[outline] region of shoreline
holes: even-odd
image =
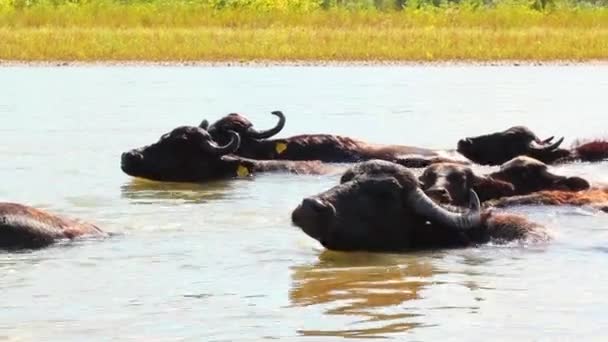
[[[608,59],[594,59],[590,60],[492,60],[488,61],[480,60],[454,60],[420,61],[399,60],[395,61],[362,61],[356,60],[352,61],[330,60],[282,60],[220,61],[135,61],[129,60],[69,61],[54,60],[42,61],[8,60],[0,60],[0,67],[238,67],[344,67],[438,67],[483,66],[491,67],[496,66],[502,67],[507,66],[521,67],[540,66],[608,66]]]

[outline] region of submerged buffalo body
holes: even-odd
[[[301,203],[292,213],[292,222],[309,236],[318,241],[327,249],[341,250],[396,251],[416,249],[462,247],[494,240],[499,242],[536,236],[544,240],[547,236],[541,227],[520,217],[480,211],[478,198],[473,191],[468,211],[462,212],[453,212],[437,205],[418,187],[418,181],[409,169],[393,163],[373,160],[363,163],[348,171],[343,176],[340,184],[318,195],[306,198]]]
[[[32,248],[39,248],[47,246],[59,240],[66,239],[73,239],[77,237],[88,235],[101,236],[105,235],[99,228],[91,224],[56,215],[37,209],[20,204],[0,202],[0,248],[7,249]]]
[[[503,207],[519,205],[557,205],[586,206],[591,207],[608,213],[608,188],[591,188],[586,190],[576,192],[558,191],[542,191],[526,195],[501,198],[489,201],[487,204],[493,207]]]
[[[608,158],[608,142],[599,140],[580,144],[571,149],[559,148],[563,141],[563,137],[554,142],[552,137],[542,140],[528,128],[523,126],[515,126],[501,132],[466,138],[459,140],[457,146],[457,151],[473,162],[484,165],[499,165],[519,156],[528,156],[549,164],[579,160],[586,161],[597,161]]]
[[[207,131],[199,127],[183,126],[175,129],[161,137],[158,142],[123,153],[121,157],[121,169],[128,175],[160,181],[189,182],[196,182],[241,176],[247,176],[254,173],[278,171],[306,174],[320,174],[329,172],[331,168],[319,162],[311,161],[304,162],[288,161],[260,161],[228,155],[238,149],[240,139],[237,133],[232,132],[230,140],[224,145],[217,145],[211,138]]]
[[[278,110],[271,113],[278,117],[279,121],[275,127],[268,130],[260,131],[256,130],[251,122],[241,115],[233,113],[226,116],[211,125],[206,120],[201,123],[200,127],[208,130],[214,140],[221,144],[229,143],[231,131],[237,132],[241,138],[241,143],[239,148],[235,153],[240,156],[257,159],[304,160],[319,160],[325,162],[355,162],[376,159],[386,160],[396,162],[409,167],[424,167],[434,162],[447,161],[459,162],[456,157],[450,157],[446,152],[409,146],[372,144],[347,137],[325,134],[311,134],[301,135],[280,139],[269,139],[280,132],[285,124],[285,115]]]
[[[419,179],[423,190],[430,196],[438,201],[455,205],[462,205],[468,202],[470,190],[475,190],[482,202],[499,198],[528,194],[545,190],[553,190],[565,192],[575,192],[590,189],[590,183],[581,177],[568,177],[555,174],[550,172],[546,164],[529,157],[517,157],[503,164],[498,171],[485,175],[476,175],[471,168],[467,166],[447,163],[435,164],[425,169]]]

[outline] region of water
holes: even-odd
[[[254,341],[278,339],[293,341],[341,340],[345,337],[381,337],[412,340],[457,340],[569,339],[599,340],[608,322],[608,292],[605,269],[608,250],[608,216],[583,208],[525,208],[514,210],[548,226],[555,238],[550,244],[531,246],[498,246],[402,255],[328,252],[290,224],[290,212],[304,196],[320,192],[336,183],[339,176],[264,175],[251,180],[236,180],[194,185],[135,182],[119,170],[120,152],[152,142],[175,126],[216,119],[231,111],[243,112],[260,128],[271,127],[277,119],[268,113],[279,108],[287,114],[287,125],[281,136],[317,132],[343,134],[375,142],[407,144],[438,148],[454,148],[458,138],[505,129],[516,124],[526,124],[541,136],[566,135],[568,145],[573,138],[606,136],[605,98],[608,93],[608,68],[602,66],[558,67],[198,68],[98,67],[50,68],[0,67],[0,200],[20,202],[93,221],[116,235],[106,240],[84,240],[27,253],[0,253],[0,340],[133,340]],[[608,183],[608,163],[559,166],[554,172],[587,177],[595,182]]]

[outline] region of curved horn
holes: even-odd
[[[416,188],[416,190],[412,191],[408,199],[409,203],[416,213],[423,216],[432,222],[437,222],[444,225],[462,230],[470,229],[481,225],[480,203],[478,196],[473,190],[470,190],[469,211],[465,213],[457,213],[451,212],[439,206],[428,197],[420,188]]]
[[[551,142],[554,138],[554,136],[550,136],[550,137],[544,140],[541,140],[538,136],[534,135],[534,142],[540,145],[545,145]]]
[[[240,144],[240,137],[237,132],[232,131],[228,131],[231,136],[231,140],[227,144],[223,146],[219,146],[213,141],[209,138],[202,141],[201,144],[204,150],[214,155],[222,156],[228,154],[233,153],[239,148]]]
[[[530,143],[530,148],[531,148],[538,151],[552,151],[556,149],[560,146],[564,139],[564,137],[562,137],[555,142],[549,145],[541,145],[535,142]]]
[[[551,143],[551,142],[554,138],[554,136],[550,136],[550,137],[546,139],[541,141],[541,145],[545,145]]]
[[[266,139],[271,137],[279,133],[283,128],[285,124],[286,120],[284,114],[280,111],[274,111],[270,113],[276,116],[280,119],[275,127],[264,131],[256,131],[253,127],[249,127],[247,131],[247,135],[253,138],[258,139]]]

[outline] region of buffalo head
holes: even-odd
[[[336,250],[369,250],[374,251],[399,250],[432,247],[442,247],[467,244],[465,236],[467,231],[480,226],[481,220],[478,197],[472,193],[471,209],[463,213],[452,212],[435,204],[418,186],[418,180],[409,170],[402,166],[388,162],[373,160],[361,164],[354,170],[347,171],[343,177],[340,184],[318,195],[306,198],[301,203],[292,213],[292,221],[309,236],[318,241],[326,248]]]
[[[471,189],[475,190],[482,202],[492,198],[513,195],[514,189],[510,183],[484,176],[477,176],[470,167],[461,164],[447,163],[439,163],[427,167],[419,178],[421,186],[425,193],[438,202],[460,206],[464,205],[469,202],[469,195]]]
[[[563,149],[558,149],[563,141],[563,137],[552,143],[553,137],[543,140],[539,139],[531,130],[523,126],[515,126],[501,132],[478,136],[465,138],[458,141],[457,151],[472,161],[479,164],[486,165],[499,165],[515,157],[524,155],[532,157],[547,163],[551,163],[559,159],[570,156],[570,151]]]
[[[217,145],[206,131],[200,127],[182,126],[175,129],[168,133],[161,136],[158,142],[123,153],[121,159],[121,167],[124,172],[132,176],[161,181],[199,181],[224,176],[231,171],[226,170],[227,166],[221,157],[237,150],[240,141],[238,133],[230,132],[230,140],[223,146]]]
[[[249,141],[256,140],[267,139],[277,134],[283,129],[286,120],[284,114],[280,111],[274,111],[270,114],[277,116],[279,120],[276,126],[267,130],[260,130],[255,129],[250,121],[241,115],[236,113],[232,113],[222,118],[211,125],[205,120],[201,123],[200,127],[208,130],[214,140],[221,144],[227,143],[231,137],[230,131],[238,133],[242,140],[241,147],[245,147]]]
[[[500,170],[488,176],[496,180],[501,180],[512,184],[515,190],[515,195],[521,195],[543,190],[558,190],[571,192],[585,190],[590,188],[589,182],[582,178],[578,177],[568,177],[555,174],[549,171],[548,166],[541,161],[528,157],[522,156],[513,159],[501,165]]]
[[[536,191],[549,190],[578,191],[587,189],[591,186],[587,181],[579,177],[567,177],[551,173],[546,164],[532,158],[521,156],[513,159],[503,164],[499,171],[486,175],[476,175],[469,166],[447,163],[434,164],[425,169],[419,179],[425,192],[434,199],[438,201],[455,205],[463,205],[469,201],[468,197],[471,189],[477,193],[482,202],[489,200],[503,197],[528,194]]]

